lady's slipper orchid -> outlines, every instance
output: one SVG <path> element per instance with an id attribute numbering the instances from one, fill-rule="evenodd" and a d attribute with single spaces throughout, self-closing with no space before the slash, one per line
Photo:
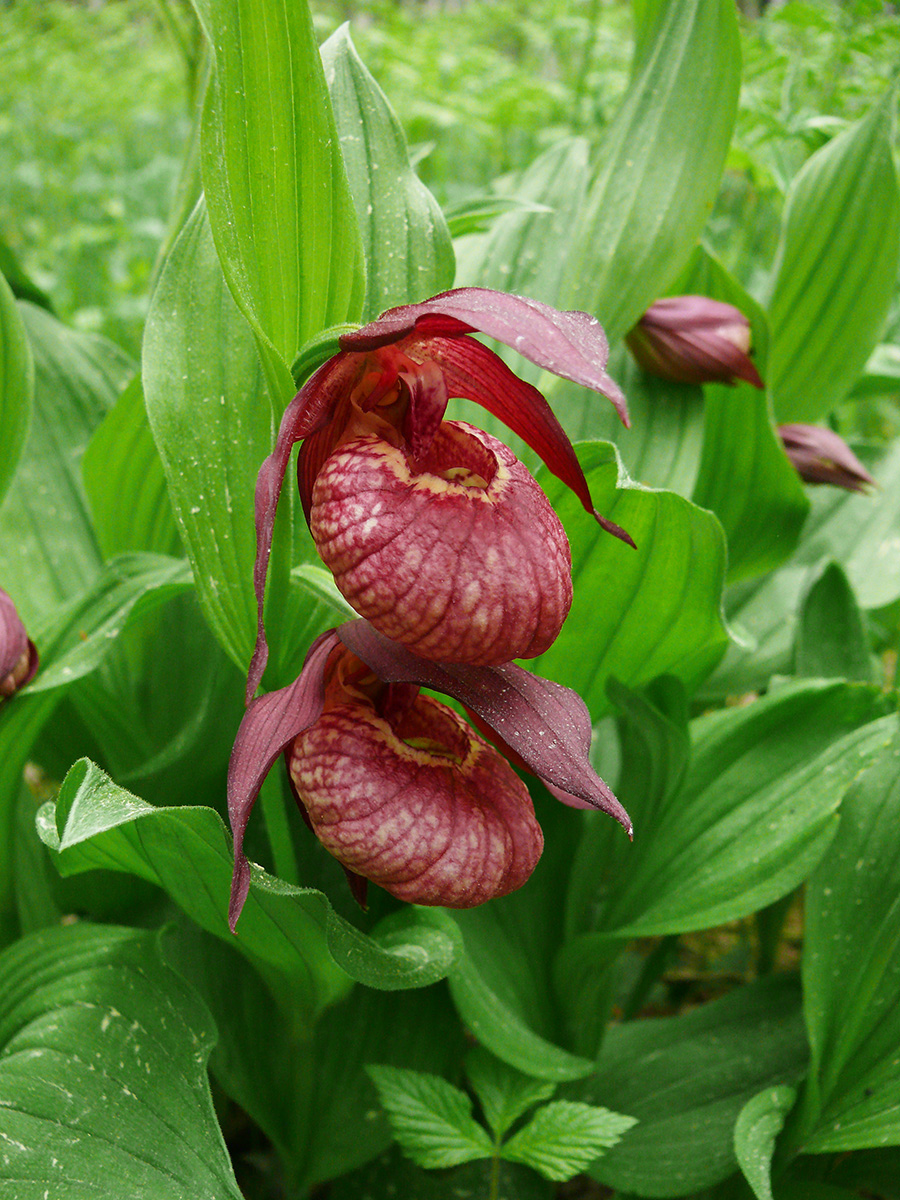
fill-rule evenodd
<path id="1" fill-rule="evenodd" d="M 235 863 L 229 918 L 233 930 L 250 888 L 250 869 L 243 852 L 244 831 L 264 777 L 284 750 L 299 806 L 316 836 L 352 877 L 372 880 L 403 901 L 470 908 L 520 887 L 530 877 L 544 844 L 529 794 L 503 757 L 449 707 L 418 691 L 421 685 L 457 698 L 567 804 L 608 812 L 632 834 L 627 813 L 588 763 L 591 727 L 586 707 L 574 692 L 508 663 L 497 667 L 434 663 L 389 640 L 362 619 L 323 634 L 311 647 L 300 677 L 288 687 L 257 698 L 249 705 L 236 738 L 229 769 L 229 814 L 234 835 Z"/>
<path id="2" fill-rule="evenodd" d="M 671 381 L 700 384 L 711 382 L 733 383 L 742 378 L 760 389 L 764 384 L 750 356 L 750 325 L 745 315 L 734 306 L 702 296 L 687 295 L 658 299 L 644 314 L 625 340 L 638 364 L 645 372 Z"/>
<path id="3" fill-rule="evenodd" d="M 38 668 L 38 655 L 35 645 L 29 638 L 12 599 L 4 590 L 0 588 L 0 702 L 11 696 L 33 678 Z"/>
<path id="4" fill-rule="evenodd" d="M 469 335 L 479 332 L 496 338 L 541 367 L 605 395 L 628 424 L 624 398 L 605 370 L 609 350 L 600 324 L 584 312 L 560 312 L 533 300 L 467 287 L 388 311 L 372 323 L 339 339 L 340 350 L 311 376 L 285 412 L 273 452 L 260 469 L 256 497 L 257 556 L 255 582 L 259 611 L 259 634 L 248 682 L 248 698 L 256 692 L 268 656 L 262 620 L 262 603 L 276 508 L 292 446 L 302 441 L 297 472 L 301 498 L 318 550 L 350 605 L 387 636 L 432 660 L 491 664 L 538 655 L 554 641 L 571 604 L 571 564 L 565 532 L 539 487 L 509 449 L 469 424 L 442 420 L 449 397 L 463 397 L 479 403 L 523 438 L 593 513 L 588 486 L 570 442 L 541 393 L 514 375 L 497 355 Z M 633 545 L 622 529 L 594 512 L 603 528 Z"/>
<path id="5" fill-rule="evenodd" d="M 875 481 L 844 440 L 830 429 L 802 424 L 787 424 L 777 428 L 788 457 L 800 476 L 805 482 L 815 484 L 827 484 L 858 492 L 864 492 L 868 486 L 874 486 Z"/>

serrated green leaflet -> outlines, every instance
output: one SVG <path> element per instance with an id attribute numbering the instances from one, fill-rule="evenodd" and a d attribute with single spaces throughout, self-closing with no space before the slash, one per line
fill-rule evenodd
<path id="1" fill-rule="evenodd" d="M 550 1180 L 564 1181 L 583 1171 L 605 1151 L 618 1143 L 623 1135 L 636 1123 L 634 1118 L 611 1112 L 606 1109 L 573 1101 L 555 1101 L 539 1108 L 530 1121 L 504 1144 L 502 1152 L 504 1158 L 529 1165 Z"/>
<path id="2" fill-rule="evenodd" d="M 365 321 L 398 304 L 421 300 L 453 286 L 455 266 L 453 248 L 446 222 L 436 201 L 411 168 L 403 130 L 385 95 L 358 56 L 345 23 L 322 45 L 321 54 L 366 259 L 366 299 L 361 319 Z"/>
<path id="3" fill-rule="evenodd" d="M 56 804 L 41 810 L 39 833 L 54 853 L 61 874 L 77 873 L 97 867 L 129 872 L 158 885 L 202 928 L 232 942 L 226 918 L 232 865 L 231 841 L 218 814 L 210 808 L 155 808 L 118 786 L 94 764 L 82 759 L 65 777 Z M 388 925 L 382 938 L 368 937 L 337 914 L 322 891 L 291 886 L 255 867 L 249 898 L 241 918 L 236 944 L 252 961 L 287 980 L 293 1013 L 307 1020 L 348 991 L 352 979 L 386 990 L 427 985 L 445 976 L 457 953 L 456 944 L 427 914 L 396 929 Z"/>
<path id="4" fill-rule="evenodd" d="M 538 671 L 580 692 L 596 721 L 611 708 L 604 686 L 611 675 L 634 688 L 664 673 L 678 676 L 691 689 L 713 668 L 728 642 L 721 614 L 721 591 L 725 565 L 724 537 L 715 517 L 673 493 L 643 488 L 621 480 L 615 448 L 607 443 L 585 443 L 577 447 L 595 505 L 605 515 L 628 530 L 637 545 L 637 551 L 608 535 L 585 513 L 574 496 L 546 473 L 540 479 L 568 531 L 572 547 L 575 600 L 563 630 L 552 649 L 536 661 Z"/>
<path id="5" fill-rule="evenodd" d="M 551 1097 L 556 1089 L 556 1083 L 544 1080 L 535 1079 L 516 1070 L 490 1053 L 481 1046 L 477 1046 L 468 1055 L 466 1061 L 466 1073 L 480 1101 L 486 1121 L 497 1138 L 501 1138 L 518 1118 L 534 1105 Z"/>
<path id="6" fill-rule="evenodd" d="M 46 930 L 21 941 L 0 957 L 0 1104 L 3 1114 L 0 1194 L 18 1200 L 44 1200 L 51 1195 L 86 1200 L 114 1189 L 119 1195 L 152 1195 L 155 1200 L 184 1200 L 185 1196 L 237 1200 L 241 1197 L 215 1116 L 204 1066 L 217 1036 L 209 1014 L 192 988 L 162 961 L 154 934 L 112 927 L 79 925 Z"/>
<path id="7" fill-rule="evenodd" d="M 0 274 L 0 428 L 4 429 L 0 448 L 0 500 L 4 495 L 16 468 L 30 426 L 34 384 L 34 368 L 30 345 L 12 292 L 4 277 Z"/>
<path id="8" fill-rule="evenodd" d="M 779 421 L 811 422 L 821 419 L 848 393 L 877 342 L 893 295 L 900 244 L 900 195 L 892 151 L 892 127 L 895 98 L 893 92 L 864 119 L 835 138 L 809 159 L 792 183 L 786 206 L 769 312 L 772 334 L 767 380 Z"/>
<path id="9" fill-rule="evenodd" d="M 423 1168 L 440 1169 L 491 1156 L 493 1147 L 487 1132 L 472 1118 L 472 1103 L 465 1093 L 438 1076 L 381 1065 L 372 1065 L 368 1069 L 390 1121 L 394 1136 L 405 1153 Z"/>

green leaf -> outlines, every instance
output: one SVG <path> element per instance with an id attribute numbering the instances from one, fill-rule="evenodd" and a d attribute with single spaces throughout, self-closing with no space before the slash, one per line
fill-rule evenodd
<path id="1" fill-rule="evenodd" d="M 49 295 L 26 273 L 5 239 L 0 238 L 0 270 L 15 298 L 24 300 L 53 312 L 53 306 Z"/>
<path id="2" fill-rule="evenodd" d="M 501 1138 L 521 1115 L 534 1105 L 551 1097 L 557 1086 L 554 1082 L 533 1078 L 514 1069 L 481 1046 L 476 1046 L 468 1055 L 466 1061 L 466 1074 L 479 1099 L 487 1122 L 497 1139 Z"/>
<path id="3" fill-rule="evenodd" d="M 890 751 L 866 771 L 843 801 L 839 835 L 808 883 L 806 910 L 806 943 L 803 956 L 804 1004 L 813 1062 L 796 1129 L 792 1130 L 791 1143 L 809 1154 L 897 1144 L 900 1140 L 900 1011 L 896 1001 L 900 978 L 900 858 L 897 829 L 900 821 L 900 740 L 896 736 Z"/>
<path id="4" fill-rule="evenodd" d="M 144 350 L 144 385 L 149 422 L 163 464 L 177 524 L 195 572 L 200 604 L 213 632 L 240 669 L 245 669 L 255 640 L 257 611 L 252 579 L 256 547 L 253 513 L 257 470 L 274 445 L 274 416 L 253 338 L 226 288 L 201 204 L 177 240 L 161 274 L 148 317 Z"/>
<path id="5" fill-rule="evenodd" d="M 396 305 L 424 299 L 453 286 L 455 267 L 453 246 L 444 216 L 437 202 L 410 166 L 405 136 L 392 107 L 356 52 L 346 22 L 322 45 L 321 54 L 366 259 L 366 299 L 361 319 L 367 320 Z"/>
<path id="6" fill-rule="evenodd" d="M 161 461 L 149 428 L 140 378 L 136 377 L 124 391 L 95 431 L 85 451 L 83 462 L 84 482 L 101 551 L 106 558 L 132 550 L 177 555 L 181 548 Z"/>
<path id="7" fill-rule="evenodd" d="M 261 976 L 228 943 L 204 933 L 186 919 L 166 945 L 167 958 L 200 991 L 220 1029 L 220 1039 L 210 1060 L 210 1068 L 220 1086 L 259 1124 L 277 1148 L 298 1194 L 366 1162 L 388 1148 L 393 1138 L 364 1065 L 371 1061 L 447 1074 L 458 1068 L 464 1036 L 445 989 L 429 988 L 400 992 L 384 992 L 359 986 L 320 1016 L 313 1027 L 296 1021 L 292 1011 L 279 1009 Z"/>
<path id="8" fill-rule="evenodd" d="M 635 1118 L 583 1103 L 568 1101 L 556 1101 L 540 1107 L 530 1122 L 502 1146 L 503 1158 L 528 1164 L 549 1180 L 564 1181 L 583 1171 L 605 1151 L 619 1142 L 623 1134 L 636 1123 Z"/>
<path id="9" fill-rule="evenodd" d="M 22 769 L 42 731 L 68 687 L 101 664 L 128 623 L 170 597 L 192 587 L 191 575 L 183 562 L 150 555 L 134 555 L 115 560 L 102 571 L 93 587 L 57 612 L 56 618 L 33 632 L 42 657 L 40 672 L 29 687 L 0 709 L 0 831 L 0 912 L 5 909 L 11 884 L 9 860 L 14 803 L 19 790 Z"/>
<path id="10" fill-rule="evenodd" d="M 742 1173 L 750 1185 L 757 1200 L 773 1200 L 770 1172 L 775 1141 L 784 1124 L 785 1117 L 792 1107 L 796 1099 L 796 1088 L 784 1085 L 769 1088 L 750 1099 L 738 1115 L 734 1131 L 735 1154 Z"/>
<path id="11" fill-rule="evenodd" d="M 569 1089 L 581 1099 L 610 1106 L 637 1119 L 638 1124 L 591 1168 L 591 1176 L 608 1186 L 646 1196 L 684 1196 L 725 1179 L 736 1170 L 733 1136 L 734 1122 L 746 1102 L 763 1088 L 795 1079 L 804 1069 L 807 1052 L 799 1006 L 799 990 L 792 976 L 778 975 L 738 989 L 683 1016 L 642 1020 L 612 1027 L 606 1037 L 594 1075 Z"/>
<path id="12" fill-rule="evenodd" d="M 74 765 L 63 782 L 56 803 L 41 810 L 38 831 L 55 855 L 58 869 L 64 876 L 100 867 L 132 873 L 162 887 L 198 925 L 235 945 L 254 961 L 287 980 L 292 1011 L 307 1019 L 348 992 L 351 979 L 386 990 L 427 985 L 445 976 L 458 951 L 458 943 L 445 933 L 429 912 L 412 911 L 370 938 L 337 914 L 322 891 L 292 886 L 254 867 L 250 892 L 235 941 L 226 923 L 232 864 L 231 840 L 217 812 L 200 806 L 155 808 L 115 784 L 102 770 L 84 759 Z"/>
<path id="13" fill-rule="evenodd" d="M 31 428 L 17 471 L 0 510 L 0 580 L 14 598 L 27 627 L 33 629 L 61 602 L 67 601 L 94 580 L 100 565 L 100 557 L 81 478 L 81 456 L 94 429 L 115 400 L 131 372 L 131 366 L 120 350 L 102 338 L 71 331 L 42 309 L 23 303 L 19 307 L 33 352 L 35 368 L 35 394 Z"/>
<path id="14" fill-rule="evenodd" d="M 495 1189 L 498 1200 L 553 1200 L 555 1193 L 551 1185 L 534 1171 L 522 1165 L 495 1159 L 481 1159 L 439 1172 L 426 1171 L 396 1151 L 382 1156 L 363 1170 L 350 1173 L 332 1182 L 329 1191 L 329 1200 L 395 1200 L 398 1196 L 408 1200 L 478 1200 L 491 1196 L 491 1188 Z"/>
<path id="15" fill-rule="evenodd" d="M 0 500 L 5 493 L 15 471 L 30 426 L 34 387 L 34 366 L 29 342 L 12 292 L 4 277 L 0 274 L 0 428 L 4 433 L 0 445 Z"/>
<path id="16" fill-rule="evenodd" d="M 492 1143 L 484 1129 L 475 1122 L 472 1116 L 472 1103 L 465 1093 L 438 1076 L 394 1067 L 370 1065 L 367 1069 L 377 1089 L 380 1100 L 388 1115 L 394 1135 L 401 1148 L 414 1162 L 425 1168 L 440 1169 L 491 1156 L 493 1151 Z"/>
<path id="17" fill-rule="evenodd" d="M 735 7 L 729 0 L 649 0 L 641 6 L 633 75 L 621 107 L 612 120 L 597 154 L 598 168 L 579 220 L 567 235 L 568 276 L 560 295 L 564 307 L 579 307 L 598 315 L 612 341 L 622 336 L 662 292 L 690 255 L 717 192 L 735 118 L 740 80 L 740 51 Z"/>
<path id="18" fill-rule="evenodd" d="M 716 518 L 673 493 L 642 488 L 621 475 L 615 448 L 607 443 L 587 443 L 577 449 L 598 511 L 627 529 L 638 546 L 636 551 L 603 531 L 564 486 L 544 472 L 540 481 L 567 529 L 572 547 L 575 599 L 562 633 L 550 651 L 535 661 L 538 671 L 580 692 L 596 721 L 610 709 L 605 682 L 612 675 L 630 687 L 638 687 L 665 673 L 677 676 L 691 689 L 703 679 L 720 657 L 728 640 L 721 613 L 721 591 L 725 561 L 724 537 Z"/>
<path id="19" fill-rule="evenodd" d="M 202 133 L 202 172 L 213 235 L 228 285 L 262 346 L 270 346 L 287 366 L 303 344 L 324 327 L 359 317 L 364 293 L 363 260 L 358 230 L 308 5 L 278 0 L 196 0 L 196 7 L 210 45 L 214 66 L 204 109 Z M 288 399 L 275 391 L 276 402 Z M 275 377 L 267 360 L 270 382 Z"/>
<path id="20" fill-rule="evenodd" d="M 836 562 L 826 564 L 806 594 L 801 611 L 795 650 L 795 674 L 802 676 L 825 678 L 840 678 L 874 683 L 871 657 L 862 617 L 846 574 Z"/>
<path id="21" fill-rule="evenodd" d="M 622 872 L 600 917 L 601 929 L 623 936 L 658 935 L 708 927 L 744 916 L 790 892 L 814 869 L 834 835 L 841 796 L 862 768 L 890 744 L 896 716 L 876 718 L 887 708 L 874 689 L 839 683 L 807 683 L 782 688 L 744 708 L 730 708 L 693 722 L 693 757 L 681 787 L 642 830 L 636 826 L 632 853 L 622 856 Z M 629 800 L 626 780 L 618 792 L 626 808 Z"/>
<path id="22" fill-rule="evenodd" d="M 4 1114 L 0 1166 L 0 1192 L 18 1200 L 41 1200 L 52 1195 L 87 1200 L 114 1188 L 120 1195 L 152 1195 L 155 1200 L 182 1200 L 187 1195 L 233 1200 L 241 1197 L 215 1117 L 204 1066 L 217 1036 L 210 1016 L 194 991 L 162 961 L 153 933 L 84 924 L 46 930 L 22 940 L 0 957 L 0 1102 Z"/>
<path id="23" fill-rule="evenodd" d="M 808 160 L 792 183 L 786 204 L 769 313 L 772 337 L 767 380 L 779 421 L 815 422 L 847 395 L 878 341 L 894 291 L 900 247 L 900 198 L 891 142 L 895 98 L 894 91 L 865 118 L 828 143 Z"/>

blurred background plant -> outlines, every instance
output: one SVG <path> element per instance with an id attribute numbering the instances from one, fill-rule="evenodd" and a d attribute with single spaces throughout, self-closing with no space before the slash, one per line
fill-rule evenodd
<path id="1" fill-rule="evenodd" d="M 147 0 L 18 1 L 0 7 L 0 234 L 33 280 L 48 293 L 60 318 L 84 330 L 101 332 L 136 354 L 148 302 L 148 285 L 174 197 L 190 122 L 189 74 L 171 27 L 186 10 L 185 0 L 156 5 Z M 628 78 L 631 8 L 620 0 L 553 0 L 440 3 L 423 0 L 362 0 L 358 4 L 323 0 L 313 7 L 320 41 L 347 19 L 361 55 L 390 98 L 404 125 L 421 176 L 444 206 L 452 209 L 505 185 L 503 177 L 523 169 L 548 145 L 573 132 L 598 136 Z M 706 234 L 711 247 L 752 293 L 763 290 L 775 251 L 784 190 L 803 161 L 837 131 L 860 116 L 890 86 L 885 64 L 900 64 L 900 24 L 892 6 L 872 0 L 792 2 L 744 22 L 744 79 L 736 131 L 721 192 Z"/>

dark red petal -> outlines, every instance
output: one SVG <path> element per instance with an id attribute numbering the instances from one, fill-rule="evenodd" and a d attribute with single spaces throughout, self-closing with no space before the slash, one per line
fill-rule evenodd
<path id="1" fill-rule="evenodd" d="M 254 571 L 254 583 L 258 613 L 257 640 L 248 673 L 246 703 L 250 703 L 259 685 L 269 657 L 264 626 L 264 593 L 277 507 L 290 454 L 296 442 L 307 437 L 327 422 L 348 385 L 348 376 L 355 374 L 356 366 L 351 355 L 340 352 L 317 370 L 303 386 L 284 412 L 273 452 L 264 461 L 258 474 L 255 496 L 255 513 L 257 549 Z"/>
<path id="2" fill-rule="evenodd" d="M 408 387 L 410 399 L 403 423 L 403 434 L 414 460 L 427 454 L 433 443 L 447 407 L 448 397 L 445 374 L 429 353 L 428 358 L 414 371 L 400 371 L 400 377 Z"/>
<path id="3" fill-rule="evenodd" d="M 426 301 L 391 309 L 367 326 L 340 339 L 342 350 L 364 351 L 396 341 L 414 331 L 425 336 L 458 335 L 476 331 L 495 338 L 545 370 L 609 396 L 626 426 L 628 422 L 624 399 L 605 371 L 608 355 L 608 344 L 600 323 L 586 312 L 560 311 L 532 299 L 481 288 L 461 288 L 442 293 Z"/>
<path id="4" fill-rule="evenodd" d="M 434 337 L 422 346 L 422 352 L 442 368 L 448 395 L 473 400 L 500 419 L 535 451 L 551 471 L 577 495 L 587 511 L 595 515 L 603 527 L 632 546 L 633 542 L 627 533 L 594 510 L 587 482 L 569 439 L 544 396 L 534 387 L 516 376 L 494 352 L 475 340 Z"/>
<path id="5" fill-rule="evenodd" d="M 243 840 L 250 814 L 264 780 L 275 761 L 289 743 L 320 717 L 324 703 L 324 668 L 329 655 L 340 644 L 336 632 L 332 629 L 315 640 L 308 653 L 300 676 L 289 686 L 254 699 L 245 712 L 235 740 L 229 764 L 227 789 L 229 817 L 233 834 L 235 859 L 228 922 L 233 932 L 247 896 L 250 879 L 249 866 L 243 852 Z"/>
<path id="6" fill-rule="evenodd" d="M 615 818 L 631 836 L 632 826 L 627 813 L 604 782 L 597 776 L 589 762 L 591 723 L 587 709 L 580 697 L 569 689 L 528 672 L 512 663 L 487 667 L 431 662 L 424 660 L 380 634 L 366 621 L 359 620 L 342 624 L 337 631 L 340 640 L 385 682 L 411 682 L 450 695 L 477 714 L 518 754 L 527 767 L 545 781 Z"/>
<path id="7" fill-rule="evenodd" d="M 4 590 L 0 588 L 0 680 L 12 672 L 29 648 L 29 642 L 26 631 L 12 598 Z"/>

